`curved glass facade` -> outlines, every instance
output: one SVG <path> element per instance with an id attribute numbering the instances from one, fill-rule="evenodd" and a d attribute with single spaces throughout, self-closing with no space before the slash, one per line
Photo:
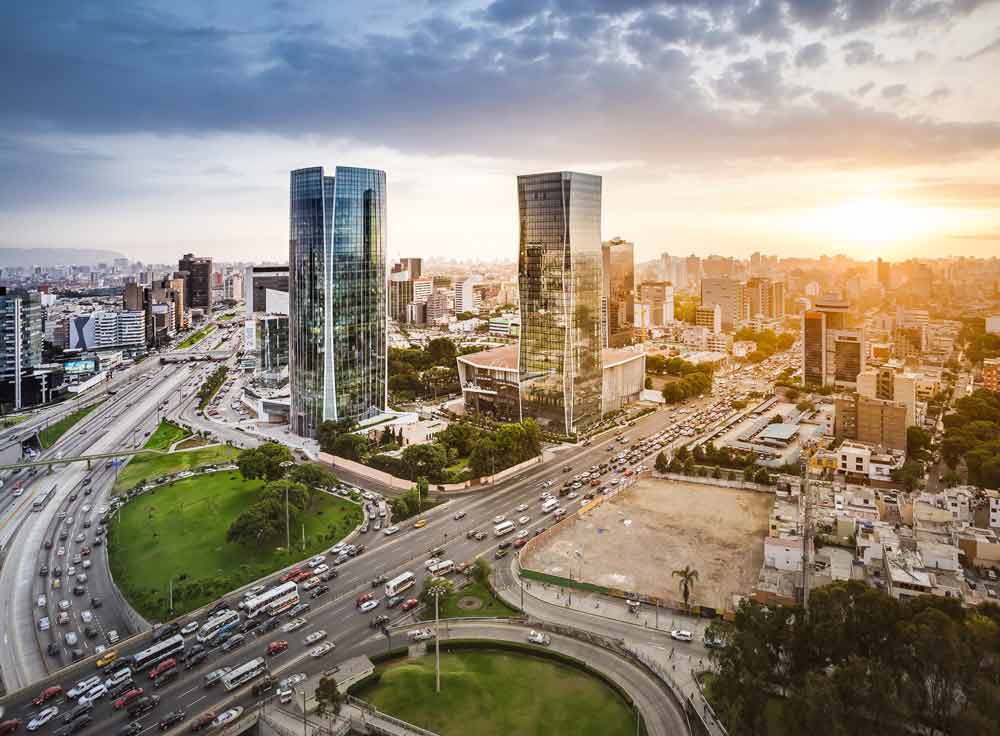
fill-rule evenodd
<path id="1" fill-rule="evenodd" d="M 386 407 L 386 219 L 385 172 L 369 169 L 337 167 L 335 176 L 325 176 L 322 166 L 291 171 L 290 192 L 289 288 L 289 374 L 291 393 L 290 427 L 297 435 L 313 437 L 323 419 L 353 418 L 360 421 L 382 413 Z"/>
<path id="2" fill-rule="evenodd" d="M 519 348 L 521 416 L 534 418 L 548 431 L 565 434 L 574 434 L 600 419 L 602 382 L 601 287 L 601 177 L 569 171 L 518 176 L 519 232 L 519 284 L 522 321 Z"/>

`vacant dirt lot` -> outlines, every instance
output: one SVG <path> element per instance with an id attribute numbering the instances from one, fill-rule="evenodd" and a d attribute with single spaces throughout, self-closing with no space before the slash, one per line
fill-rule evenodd
<path id="1" fill-rule="evenodd" d="M 528 547 L 522 564 L 531 569 L 632 592 L 642 593 L 673 601 L 681 600 L 677 580 L 671 572 L 689 565 L 700 573 L 691 602 L 721 609 L 734 609 L 733 596 L 749 594 L 754 586 L 763 557 L 763 543 L 773 498 L 768 494 L 673 481 L 647 479 L 634 484 L 627 492 L 591 511 L 554 535 L 547 535 Z"/>

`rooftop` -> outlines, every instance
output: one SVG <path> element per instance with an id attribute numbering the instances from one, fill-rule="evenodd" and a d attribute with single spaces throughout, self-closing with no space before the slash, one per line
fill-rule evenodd
<path id="1" fill-rule="evenodd" d="M 469 354 L 458 356 L 458 360 L 479 368 L 508 370 L 517 372 L 519 360 L 519 347 L 515 344 L 500 347 Z M 619 349 L 602 349 L 602 361 L 605 368 L 643 358 L 643 352 Z"/>
<path id="2" fill-rule="evenodd" d="M 756 436 L 756 439 L 773 439 L 787 441 L 792 439 L 799 430 L 799 425 L 783 423 L 775 423 L 767 426 Z"/>

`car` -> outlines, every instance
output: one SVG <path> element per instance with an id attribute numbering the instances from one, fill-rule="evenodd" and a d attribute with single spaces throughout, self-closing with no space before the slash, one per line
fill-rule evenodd
<path id="1" fill-rule="evenodd" d="M 67 646 L 71 647 L 75 647 L 78 642 L 78 638 L 76 633 L 72 631 L 69 631 L 64 634 L 64 641 Z"/>
<path id="2" fill-rule="evenodd" d="M 481 530 L 476 532 L 475 537 L 476 541 L 481 541 L 485 539 L 489 535 L 484 531 Z"/>
<path id="3" fill-rule="evenodd" d="M 310 656 L 314 658 L 322 657 L 334 649 L 335 645 L 331 642 L 324 642 L 324 643 L 310 651 Z"/>
<path id="4" fill-rule="evenodd" d="M 335 569 L 329 569 L 320 576 L 322 580 L 328 582 L 338 577 L 340 573 Z"/>
<path id="5" fill-rule="evenodd" d="M 288 640 L 276 640 L 268 643 L 267 652 L 268 656 L 275 656 L 286 651 L 288 648 Z"/>
<path id="6" fill-rule="evenodd" d="M 498 548 L 494 554 L 494 559 L 501 559 L 507 555 L 507 548 Z"/>
<path id="7" fill-rule="evenodd" d="M 54 657 L 59 656 L 61 651 L 58 645 L 54 642 L 48 642 L 46 649 L 48 656 Z"/>
<path id="8" fill-rule="evenodd" d="M 399 527 L 394 525 L 387 528 L 383 531 L 384 535 L 391 536 L 399 532 Z"/>
<path id="9" fill-rule="evenodd" d="M 82 563 L 82 567 L 85 569 L 89 569 L 92 565 L 91 560 L 87 559 L 84 559 Z"/>
<path id="10" fill-rule="evenodd" d="M 47 539 L 43 544 L 43 548 L 46 550 L 49 550 L 53 548 L 54 544 L 52 540 Z"/>
<path id="11" fill-rule="evenodd" d="M 518 524 L 523 526 L 524 525 L 529 523 L 530 521 L 530 516 L 526 515 L 524 515 L 518 518 Z"/>
<path id="12" fill-rule="evenodd" d="M 101 679 L 99 675 L 92 675 L 75 684 L 66 694 L 68 699 L 73 700 L 84 694 L 86 692 L 100 683 Z"/>
<path id="13" fill-rule="evenodd" d="M 180 633 L 184 636 L 188 636 L 194 633 L 198 630 L 199 626 L 199 621 L 192 621 L 181 628 Z"/>
<path id="14" fill-rule="evenodd" d="M 91 597 L 90 601 L 93 608 L 100 608 L 103 604 L 102 598 L 97 597 Z"/>
<path id="15" fill-rule="evenodd" d="M 292 688 L 302 682 L 304 682 L 307 678 L 306 674 L 302 673 L 296 673 L 280 681 L 278 687 L 279 689 L 284 690 Z"/>
<path id="16" fill-rule="evenodd" d="M 39 569 L 39 576 L 44 577 L 48 576 L 50 571 L 49 567 L 46 565 L 42 565 Z"/>
<path id="17" fill-rule="evenodd" d="M 330 588 L 326 585 L 319 585 L 310 592 L 310 598 L 314 599 L 329 592 Z"/>
<path id="18" fill-rule="evenodd" d="M 420 602 L 415 598 L 408 598 L 400 606 L 401 611 L 409 611 L 418 606 Z"/>
<path id="19" fill-rule="evenodd" d="M 64 556 L 66 551 L 64 546 L 61 546 L 57 548 L 57 553 L 56 551 L 57 556 Z"/>
<path id="20" fill-rule="evenodd" d="M 119 736 L 135 736 L 143 731 L 144 728 L 140 721 L 131 721 L 118 731 Z"/>
<path id="21" fill-rule="evenodd" d="M 59 713 L 59 709 L 54 706 L 49 706 L 36 713 L 34 717 L 30 719 L 26 727 L 27 731 L 33 731 L 37 730 L 46 724 Z"/>
<path id="22" fill-rule="evenodd" d="M 426 570 L 428 570 L 435 565 L 437 565 L 442 559 L 438 556 L 433 556 L 426 560 L 424 564 Z"/>
<path id="23" fill-rule="evenodd" d="M 427 526 L 428 520 L 426 519 L 418 519 L 413 525 L 413 529 L 421 529 Z"/>
<path id="24" fill-rule="evenodd" d="M 214 711 L 208 711 L 195 718 L 190 727 L 190 732 L 199 732 L 211 726 L 215 719 L 216 715 Z"/>
<path id="25" fill-rule="evenodd" d="M 74 595 L 78 596 L 82 596 L 86 594 L 86 589 L 81 585 L 75 585 L 72 591 Z"/>
<path id="26" fill-rule="evenodd" d="M 495 524 L 499 524 L 506 520 L 506 516 L 502 514 L 499 514 L 494 517 L 493 518 L 493 523 Z"/>
<path id="27" fill-rule="evenodd" d="M 159 730 L 164 731 L 168 730 L 172 726 L 183 721 L 187 714 L 183 711 L 174 711 L 167 714 L 164 718 L 159 721 L 158 726 Z"/>
<path id="28" fill-rule="evenodd" d="M 547 634 L 533 630 L 531 630 L 527 637 L 528 642 L 531 643 L 543 646 L 548 646 L 550 643 L 550 638 Z"/>
<path id="29" fill-rule="evenodd" d="M 379 599 L 370 599 L 363 602 L 360 606 L 360 610 L 363 614 L 375 609 L 379 605 L 380 601 Z"/>
<path id="30" fill-rule="evenodd" d="M 281 622 L 279 616 L 275 616 L 270 618 L 263 623 L 262 628 L 265 633 L 273 630 L 279 626 Z"/>
<path id="31" fill-rule="evenodd" d="M 282 632 L 286 633 L 290 633 L 299 629 L 306 625 L 307 622 L 305 618 L 296 618 L 281 627 Z"/>
<path id="32" fill-rule="evenodd" d="M 389 621 L 389 616 L 385 615 L 380 615 L 375 617 L 369 621 L 369 627 L 375 629 L 381 627 Z"/>
<path id="33" fill-rule="evenodd" d="M 208 657 L 209 653 L 207 650 L 203 650 L 190 655 L 185 662 L 185 670 L 191 670 L 199 665 Z"/>
<path id="34" fill-rule="evenodd" d="M 473 539 L 478 534 L 478 530 L 469 530 L 466 534 L 466 538 L 469 539 Z"/>
<path id="35" fill-rule="evenodd" d="M 454 520 L 460 520 L 466 516 L 466 512 L 464 511 L 459 511 L 454 514 L 453 517 Z"/>
<path id="36" fill-rule="evenodd" d="M 528 541 L 528 537 L 522 537 L 517 539 L 516 539 L 513 545 L 513 548 L 518 549 L 522 548 L 526 545 Z"/>
<path id="37" fill-rule="evenodd" d="M 327 632 L 321 629 L 310 633 L 304 638 L 303 643 L 306 646 L 310 646 L 322 640 L 327 637 Z"/>
<path id="38" fill-rule="evenodd" d="M 40 631 L 48 631 L 50 628 L 50 619 L 47 617 L 41 617 L 38 622 L 38 627 Z"/>
<path id="39" fill-rule="evenodd" d="M 386 607 L 390 609 L 394 608 L 398 605 L 402 603 L 405 599 L 402 595 L 398 595 L 387 598 L 386 603 Z"/>
<path id="40" fill-rule="evenodd" d="M 136 718 L 146 714 L 158 706 L 160 700 L 159 696 L 153 695 L 145 696 L 134 702 L 128 709 L 128 714 L 130 718 Z"/>
<path id="41" fill-rule="evenodd" d="M 221 646 L 221 649 L 226 652 L 231 651 L 243 645 L 246 641 L 246 635 L 238 633 L 227 638 Z"/>
<path id="42" fill-rule="evenodd" d="M 311 604 L 303 602 L 296 605 L 288 612 L 288 618 L 292 619 L 297 617 L 301 614 L 308 612 L 311 608 Z"/>
<path id="43" fill-rule="evenodd" d="M 429 640 L 435 637 L 432 629 L 426 628 L 408 631 L 407 635 L 410 640 L 416 642 Z"/>
<path id="44" fill-rule="evenodd" d="M 108 689 L 104 683 L 99 683 L 79 697 L 77 701 L 79 705 L 92 704 L 107 695 Z"/>
<path id="45" fill-rule="evenodd" d="M 693 639 L 693 635 L 690 631 L 682 629 L 675 629 L 670 632 L 671 638 L 677 641 L 686 642 L 691 642 Z"/>
<path id="46" fill-rule="evenodd" d="M 515 510 L 518 512 L 522 512 L 527 510 L 529 508 L 528 504 L 524 503 L 522 503 L 517 506 Z"/>
<path id="47" fill-rule="evenodd" d="M 375 595 L 373 592 L 367 592 L 359 595 L 356 599 L 356 606 L 359 607 L 365 603 L 373 599 Z"/>

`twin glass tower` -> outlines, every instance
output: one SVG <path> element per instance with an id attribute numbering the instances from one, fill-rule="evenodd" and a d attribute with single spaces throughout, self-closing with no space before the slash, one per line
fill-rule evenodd
<path id="1" fill-rule="evenodd" d="M 291 171 L 290 180 L 289 298 L 289 373 L 291 393 L 290 427 L 297 435 L 314 438 L 320 422 L 349 418 L 361 422 L 384 413 L 387 409 L 386 174 L 380 170 L 337 166 L 334 176 L 325 176 L 322 166 Z"/>

